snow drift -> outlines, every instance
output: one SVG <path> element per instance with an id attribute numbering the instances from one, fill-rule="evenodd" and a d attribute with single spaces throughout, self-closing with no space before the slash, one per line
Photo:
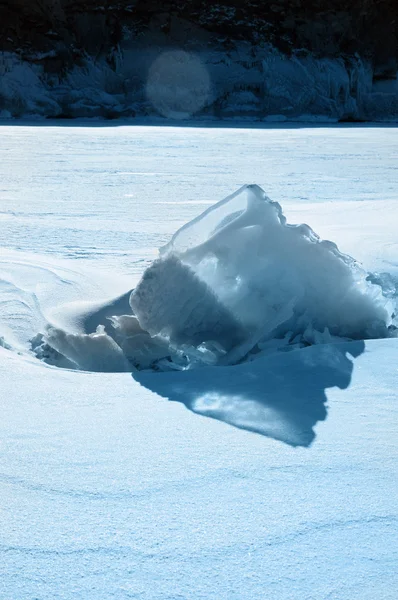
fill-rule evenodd
<path id="1" fill-rule="evenodd" d="M 204 364 L 229 365 L 281 349 L 286 350 L 341 339 L 363 339 L 387 337 L 393 326 L 394 311 L 393 300 L 383 293 L 382 287 L 350 257 L 341 253 L 333 242 L 320 240 L 308 225 L 289 225 L 279 204 L 270 200 L 261 188 L 255 185 L 246 185 L 178 230 L 167 245 L 160 249 L 160 257 L 147 268 L 136 288 L 129 294 L 111 303 L 87 309 L 83 318 L 80 307 L 69 307 L 68 312 L 76 317 L 68 331 L 55 322 L 35 344 L 35 352 L 54 364 L 66 358 L 73 367 L 88 370 L 125 371 L 150 368 L 160 370 L 193 368 Z"/>

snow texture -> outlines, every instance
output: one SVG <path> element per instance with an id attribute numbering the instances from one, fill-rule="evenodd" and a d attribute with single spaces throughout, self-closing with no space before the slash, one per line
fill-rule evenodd
<path id="1" fill-rule="evenodd" d="M 185 262 L 185 233 L 201 232 L 201 244 L 213 229 L 196 215 L 245 181 L 257 181 L 282 203 L 289 223 L 310 223 L 323 239 L 333 239 L 340 249 L 359 259 L 376 288 L 381 285 L 385 299 L 396 302 L 398 295 L 398 185 L 395 158 L 398 152 L 396 127 L 289 128 L 63 127 L 47 125 L 0 127 L 0 310 L 0 497 L 0 597 L 9 600 L 139 599 L 144 600 L 396 600 L 397 580 L 397 338 L 345 341 L 326 332 L 305 331 L 293 351 L 279 351 L 287 343 L 282 336 L 263 342 L 264 354 L 236 365 L 162 372 L 146 370 L 116 373 L 80 371 L 64 359 L 44 347 L 41 335 L 49 324 L 73 336 L 113 334 L 115 343 L 126 349 L 139 335 L 140 361 L 144 364 L 146 344 L 156 339 L 143 333 L 129 303 L 131 291 L 156 258 L 156 248 L 166 246 L 159 260 L 168 262 L 171 236 L 179 230 L 173 253 L 195 282 L 197 265 Z M 333 249 L 331 260 L 354 266 Z M 361 294 L 367 289 L 356 266 L 350 277 L 359 277 Z M 279 218 L 276 204 L 267 205 L 270 217 Z M 235 198 L 244 208 L 245 189 Z M 323 243 L 311 239 L 317 254 Z M 42 361 L 31 349 L 41 346 Z M 306 244 L 308 230 L 298 237 Z M 165 346 L 158 344 L 159 362 Z M 91 341 L 81 344 L 92 353 Z M 188 246 L 198 248 L 196 236 Z"/>

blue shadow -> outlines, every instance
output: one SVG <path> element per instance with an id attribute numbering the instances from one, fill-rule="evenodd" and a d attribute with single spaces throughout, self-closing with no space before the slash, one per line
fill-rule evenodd
<path id="1" fill-rule="evenodd" d="M 192 371 L 157 373 L 134 373 L 133 377 L 143 386 L 162 397 L 183 404 L 190 410 L 198 414 L 225 422 L 238 428 L 257 433 L 283 442 L 292 446 L 309 447 L 316 437 L 314 426 L 327 418 L 327 389 L 334 387 L 345 389 L 350 385 L 354 364 L 353 360 L 364 351 L 365 345 L 362 340 L 335 344 L 319 345 L 289 352 L 281 352 L 232 367 L 208 367 Z"/>

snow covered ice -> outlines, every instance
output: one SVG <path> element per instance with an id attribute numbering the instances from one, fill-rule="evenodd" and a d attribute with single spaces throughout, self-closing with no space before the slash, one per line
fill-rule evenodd
<path id="1" fill-rule="evenodd" d="M 0 127 L 0 500 L 0 597 L 9 600 L 55 599 L 120 600 L 397 600 L 397 340 L 393 316 L 397 299 L 398 265 L 397 129 L 384 127 L 294 128 L 226 128 L 61 126 L 53 123 Z M 206 321 L 220 324 L 217 340 L 208 338 Z M 198 309 L 194 320 L 182 309 L 185 302 Z M 271 200 L 257 187 L 242 187 L 245 182 L 257 182 Z M 197 307 L 194 290 L 206 297 Z"/>
<path id="2" fill-rule="evenodd" d="M 96 306 L 91 310 L 91 327 L 80 329 L 75 325 L 70 332 L 49 324 L 43 339 L 44 346 L 49 346 L 52 364 L 69 360 L 71 365 L 84 370 L 105 371 L 126 371 L 151 367 L 157 370 L 191 368 L 205 364 L 234 364 L 248 357 L 255 358 L 264 353 L 267 346 L 274 352 L 278 345 L 283 349 L 336 339 L 363 339 L 387 337 L 390 329 L 396 330 L 392 322 L 396 310 L 393 300 L 384 295 L 382 287 L 374 280 L 350 257 L 341 253 L 333 242 L 320 240 L 308 225 L 288 225 L 279 204 L 270 200 L 258 185 L 247 185 L 209 209 L 176 232 L 169 243 L 160 249 L 160 258 L 147 268 L 137 286 L 129 296 L 130 312 L 125 315 L 127 295 L 96 312 Z M 33 347 L 43 357 L 43 343 Z M 75 322 L 82 321 L 78 305 Z"/>

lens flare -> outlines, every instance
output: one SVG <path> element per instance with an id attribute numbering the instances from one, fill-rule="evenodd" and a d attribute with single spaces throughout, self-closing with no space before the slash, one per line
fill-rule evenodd
<path id="1" fill-rule="evenodd" d="M 196 55 L 179 50 L 163 52 L 153 63 L 149 70 L 146 89 L 147 97 L 155 109 L 163 116 L 176 119 L 187 118 L 201 109 L 206 105 L 209 97 L 211 84 L 209 75 L 204 65 Z"/>

